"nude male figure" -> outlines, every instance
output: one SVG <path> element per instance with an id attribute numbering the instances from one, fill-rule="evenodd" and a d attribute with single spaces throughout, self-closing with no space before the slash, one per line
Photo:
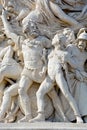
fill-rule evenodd
<path id="1" fill-rule="evenodd" d="M 52 44 L 54 47 L 53 52 L 51 52 L 50 56 L 49 54 L 48 67 L 48 74 L 44 81 L 42 83 L 36 95 L 37 95 L 37 102 L 38 110 L 38 114 L 36 118 L 30 120 L 29 122 L 35 122 L 44 121 L 45 120 L 44 111 L 44 95 L 50 91 L 53 87 L 55 84 L 56 83 L 58 87 L 61 91 L 67 100 L 74 112 L 75 118 L 76 116 L 77 123 L 82 123 L 83 121 L 82 119 L 77 105 L 76 102 L 69 91 L 69 88 L 68 83 L 65 78 L 64 75 L 64 65 L 62 61 L 62 57 L 68 53 L 64 51 L 65 46 L 63 36 L 58 36 L 58 34 L 56 34 L 53 39 Z"/>

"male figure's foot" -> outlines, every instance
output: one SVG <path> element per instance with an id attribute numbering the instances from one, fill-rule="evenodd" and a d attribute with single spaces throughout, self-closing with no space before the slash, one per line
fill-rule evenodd
<path id="1" fill-rule="evenodd" d="M 64 122 L 69 122 L 69 119 L 68 121 L 67 117 L 64 116 Z"/>
<path id="2" fill-rule="evenodd" d="M 77 119 L 77 123 L 83 123 L 83 121 L 81 117 L 79 116 L 77 116 L 76 119 Z"/>
<path id="3" fill-rule="evenodd" d="M 0 111 L 0 121 L 3 121 L 4 119 L 5 114 Z"/>
<path id="4" fill-rule="evenodd" d="M 36 122 L 41 122 L 45 121 L 45 117 L 43 113 L 38 113 L 38 115 L 34 118 L 28 121 L 31 123 Z"/>
<path id="5" fill-rule="evenodd" d="M 9 112 L 5 118 L 5 123 L 10 123 L 15 121 L 16 115 L 12 114 L 14 113 Z"/>
<path id="6" fill-rule="evenodd" d="M 31 114 L 29 114 L 23 117 L 23 118 L 18 121 L 18 123 L 23 122 L 28 122 L 31 118 L 32 120 L 32 118 Z"/>

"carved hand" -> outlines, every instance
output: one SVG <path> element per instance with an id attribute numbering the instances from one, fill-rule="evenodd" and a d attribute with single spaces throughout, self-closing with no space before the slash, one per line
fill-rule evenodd
<path id="1" fill-rule="evenodd" d="M 47 68 L 46 66 L 43 66 L 43 68 L 41 72 L 38 73 L 40 74 L 38 75 L 43 76 L 44 73 L 45 75 Z"/>

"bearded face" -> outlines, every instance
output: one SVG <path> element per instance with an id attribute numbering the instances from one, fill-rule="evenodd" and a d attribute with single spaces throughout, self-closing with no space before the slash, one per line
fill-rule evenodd
<path id="1" fill-rule="evenodd" d="M 29 21 L 26 25 L 25 23 L 23 27 L 23 31 L 27 36 L 28 38 L 30 36 L 34 38 L 40 35 L 40 32 L 36 24 L 37 23 L 32 22 L 34 21 Z"/>
<path id="2" fill-rule="evenodd" d="M 84 51 L 85 50 L 87 45 L 87 41 L 82 39 L 83 40 L 79 40 L 78 44 L 78 48 L 82 51 Z"/>

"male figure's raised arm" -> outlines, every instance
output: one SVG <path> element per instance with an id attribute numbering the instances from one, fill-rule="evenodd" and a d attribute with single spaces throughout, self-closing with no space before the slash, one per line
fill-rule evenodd
<path id="1" fill-rule="evenodd" d="M 4 27 L 5 33 L 7 37 L 12 39 L 12 41 L 16 44 L 18 44 L 18 41 L 19 37 L 14 31 L 7 19 L 6 12 L 7 11 L 3 9 L 2 12 L 2 16 L 1 16 Z"/>

